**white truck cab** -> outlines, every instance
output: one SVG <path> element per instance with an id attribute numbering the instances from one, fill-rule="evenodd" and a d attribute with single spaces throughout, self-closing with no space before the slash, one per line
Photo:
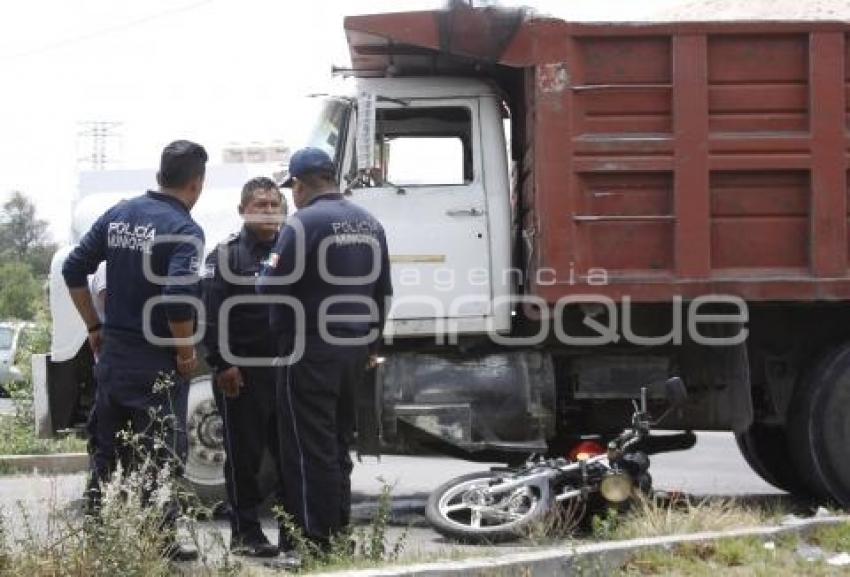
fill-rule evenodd
<path id="1" fill-rule="evenodd" d="M 340 182 L 351 200 L 367 208 L 385 227 L 391 255 L 394 296 L 386 333 L 393 337 L 429 336 L 450 333 L 454 335 L 509 331 L 511 278 L 506 272 L 511 266 L 511 226 L 509 178 L 500 97 L 493 87 L 482 81 L 458 78 L 386 79 L 361 79 L 357 86 L 357 99 L 329 99 L 311 143 L 326 149 L 339 164 Z M 359 150 L 372 144 L 373 150 L 364 154 Z"/>

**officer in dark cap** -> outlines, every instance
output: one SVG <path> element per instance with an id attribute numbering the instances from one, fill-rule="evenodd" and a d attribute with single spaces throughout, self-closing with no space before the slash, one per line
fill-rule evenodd
<path id="1" fill-rule="evenodd" d="M 94 459 L 95 489 L 109 478 L 115 468 L 117 452 L 122 449 L 118 434 L 129 423 L 133 433 L 141 436 L 145 451 L 160 468 L 167 466 L 179 477 L 187 451 L 186 425 L 189 378 L 198 364 L 192 337 L 195 332 L 196 309 L 201 308 L 199 267 L 203 256 L 204 233 L 189 213 L 203 190 L 207 154 L 202 146 L 182 139 L 166 146 L 162 153 L 158 179 L 159 189 L 118 203 L 100 216 L 64 262 L 63 275 L 74 303 L 88 329 L 90 346 L 98 361 L 94 370 L 98 386 L 96 398 L 96 445 Z M 107 296 L 103 323 L 99 320 L 86 279 L 105 259 Z M 197 557 L 197 551 L 176 545 L 172 539 L 167 553 L 181 559 Z M 174 501 L 166 511 L 166 522 L 172 526 L 179 511 Z"/>
<path id="2" fill-rule="evenodd" d="M 335 165 L 323 150 L 305 147 L 290 158 L 288 182 L 298 211 L 288 219 L 258 286 L 258 292 L 275 297 L 280 302 L 272 306 L 271 319 L 281 357 L 290 357 L 277 373 L 279 421 L 285 511 L 291 515 L 306 537 L 322 548 L 349 523 L 351 458 L 348 452 L 354 429 L 354 394 L 381 337 L 387 301 L 392 292 L 386 238 L 381 224 L 365 209 L 349 201 L 339 192 Z"/>
<path id="3" fill-rule="evenodd" d="M 258 479 L 264 455 L 270 452 L 277 464 L 278 446 L 275 413 L 275 376 L 269 360 L 275 355 L 276 349 L 268 321 L 268 307 L 257 303 L 236 305 L 227 313 L 226 304 L 246 295 L 256 299 L 255 282 L 275 243 L 287 209 L 285 199 L 274 182 L 264 176 L 247 181 L 243 187 L 238 211 L 244 222 L 242 229 L 217 247 L 207 258 L 203 283 L 207 313 L 207 329 L 204 341 L 208 352 L 207 361 L 214 371 L 214 395 L 218 410 L 223 419 L 226 457 L 224 472 L 230 510 L 231 550 L 236 554 L 260 557 L 276 556 L 279 548 L 270 544 L 261 527 L 257 510 L 264 498 Z"/>

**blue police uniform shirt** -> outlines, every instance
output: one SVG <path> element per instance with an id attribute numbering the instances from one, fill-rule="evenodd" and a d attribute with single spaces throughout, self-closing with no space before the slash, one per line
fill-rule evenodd
<path id="1" fill-rule="evenodd" d="M 150 191 L 142 195 L 120 202 L 105 212 L 93 225 L 65 261 L 62 271 L 66 284 L 71 288 L 87 286 L 87 276 L 95 271 L 101 261 L 107 260 L 107 293 L 104 328 L 111 335 L 127 342 L 144 344 L 143 311 L 146 302 L 155 297 L 165 297 L 165 301 L 150 310 L 150 328 L 157 337 L 172 337 L 167 322 L 192 320 L 195 308 L 185 302 L 168 302 L 169 297 L 200 297 L 199 270 L 203 254 L 204 232 L 192 218 L 187 207 L 178 198 L 162 193 Z M 150 269 L 158 278 L 151 278 L 144 273 L 143 260 L 150 258 Z"/>
<path id="2" fill-rule="evenodd" d="M 256 287 L 259 294 L 292 296 L 304 308 L 304 327 L 299 327 L 291 305 L 271 305 L 271 326 L 275 333 L 292 336 L 299 330 L 308 336 L 320 335 L 319 326 L 322 303 L 330 297 L 340 299 L 325 310 L 328 315 L 359 317 L 346 319 L 330 318 L 325 324 L 329 333 L 338 336 L 364 336 L 374 328 L 382 329 L 386 315 L 386 301 L 392 293 L 388 248 L 383 227 L 367 210 L 348 201 L 340 193 L 329 193 L 317 197 L 290 217 L 281 232 L 268 264 L 263 271 Z M 364 304 L 371 299 L 375 307 Z M 360 277 L 357 282 L 351 282 L 354 277 Z"/>
<path id="3" fill-rule="evenodd" d="M 206 313 L 206 329 L 203 343 L 207 350 L 207 361 L 210 366 L 221 371 L 231 366 L 221 355 L 220 345 L 222 336 L 226 339 L 230 349 L 236 356 L 261 357 L 275 356 L 277 348 L 270 330 L 268 307 L 255 303 L 235 306 L 228 315 L 228 335 L 222 335 L 219 317 L 222 308 L 230 298 L 254 297 L 256 279 L 267 264 L 270 253 L 276 243 L 277 235 L 271 240 L 261 240 L 246 225 L 241 230 L 217 246 L 206 258 L 202 283 Z M 239 277 L 241 282 L 234 282 L 233 276 Z M 229 274 L 222 274 L 223 269 L 229 269 Z"/>

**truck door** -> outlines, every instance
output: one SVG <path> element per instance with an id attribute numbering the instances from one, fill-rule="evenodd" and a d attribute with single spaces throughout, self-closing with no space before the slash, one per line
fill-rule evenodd
<path id="1" fill-rule="evenodd" d="M 423 321 L 422 332 L 431 332 L 424 327 L 439 319 L 458 319 L 470 322 L 453 325 L 453 332 L 481 331 L 488 316 L 492 314 L 492 302 L 490 246 L 480 140 L 478 100 L 413 100 L 408 103 L 378 101 L 375 117 L 375 167 L 372 172 L 373 187 L 353 189 L 352 199 L 363 205 L 381 221 L 386 229 L 390 251 L 395 292 L 391 317 L 404 332 L 416 333 L 416 321 Z"/>

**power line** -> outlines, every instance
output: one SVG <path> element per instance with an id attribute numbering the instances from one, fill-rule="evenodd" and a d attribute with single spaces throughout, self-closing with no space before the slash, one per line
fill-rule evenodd
<path id="1" fill-rule="evenodd" d="M 201 1 L 164 11 L 133 20 L 117 24 L 87 33 L 67 38 L 36 48 L 16 53 L 0 54 L 0 61 L 31 57 L 65 47 L 136 27 L 163 18 L 177 14 L 187 12 L 213 2 L 215 0 L 201 0 Z"/>

